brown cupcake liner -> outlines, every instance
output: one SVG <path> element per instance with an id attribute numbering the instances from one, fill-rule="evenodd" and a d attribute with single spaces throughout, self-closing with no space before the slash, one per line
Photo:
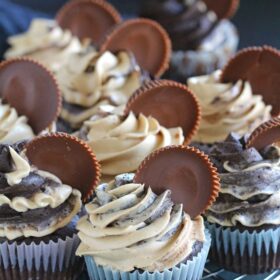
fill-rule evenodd
<path id="1" fill-rule="evenodd" d="M 168 68 L 171 55 L 171 41 L 167 33 L 162 26 L 155 21 L 149 19 L 143 18 L 138 18 L 136 19 L 126 20 L 112 28 L 110 33 L 109 31 L 105 37 L 104 37 L 100 47 L 100 51 L 103 52 L 107 50 L 115 52 L 116 51 L 124 50 L 131 51 L 135 56 L 138 63 L 142 68 L 150 73 L 156 77 L 160 77 Z M 150 44 L 149 48 L 140 48 L 139 45 L 141 45 L 143 37 L 143 30 L 145 30 L 146 40 L 149 38 Z M 138 27 L 146 27 L 140 31 L 140 35 L 138 40 L 136 36 Z M 147 53 L 152 51 L 155 53 L 147 60 Z M 133 39 L 129 39 L 129 35 L 131 34 L 130 30 L 133 30 Z M 156 32 L 159 37 L 155 37 L 150 31 Z M 160 42 L 155 40 L 160 37 Z M 153 49 L 151 48 L 151 44 L 153 45 Z M 159 49 L 162 48 L 162 51 Z"/>
<path id="2" fill-rule="evenodd" d="M 193 218 L 201 214 L 212 205 L 218 196 L 220 188 L 220 181 L 217 170 L 211 162 L 208 156 L 194 147 L 188 147 L 180 145 L 178 146 L 170 146 L 159 149 L 147 156 L 137 170 L 134 179 L 135 183 L 142 183 L 148 186 L 150 186 L 155 193 L 161 193 L 167 189 L 171 190 L 171 195 L 174 202 L 183 204 L 185 212 L 187 213 Z"/>
<path id="3" fill-rule="evenodd" d="M 219 19 L 230 18 L 234 16 L 237 11 L 239 7 L 240 1 L 238 0 L 203 0 L 203 1 L 210 10 L 214 11 L 217 16 Z"/>
<path id="4" fill-rule="evenodd" d="M 94 12 L 96 13 L 95 9 L 103 10 L 105 14 L 98 13 L 98 17 L 92 16 L 91 20 L 96 19 L 98 26 L 99 33 L 102 26 L 101 34 L 98 35 L 96 39 L 96 29 L 93 22 L 87 28 L 94 30 L 94 35 L 90 36 L 90 39 L 96 44 L 100 43 L 100 41 L 105 34 L 110 28 L 116 24 L 120 23 L 122 20 L 120 13 L 109 3 L 103 0 L 72 0 L 64 5 L 58 12 L 56 16 L 56 20 L 60 26 L 64 29 L 70 29 L 70 31 L 80 39 L 85 39 L 84 34 L 85 27 L 83 21 L 84 21 L 84 17 L 81 17 L 81 23 L 76 23 L 76 25 L 72 26 L 76 22 L 71 22 L 72 13 L 81 15 L 83 11 L 80 9 L 85 5 L 92 6 Z M 91 9 L 86 9 L 85 17 L 87 17 Z M 99 25 L 102 23 L 100 16 L 104 16 L 103 21 L 104 26 Z"/>
<path id="5" fill-rule="evenodd" d="M 249 137 L 246 142 L 246 148 L 250 148 L 253 147 L 259 150 L 266 147 L 266 146 L 275 144 L 280 141 L 280 117 L 276 117 L 262 124 L 253 131 Z"/>
<path id="6" fill-rule="evenodd" d="M 26 156 L 33 165 L 42 170 L 52 173 L 58 177 L 63 183 L 68 184 L 82 193 L 83 202 L 87 202 L 93 194 L 95 188 L 99 183 L 101 172 L 100 166 L 91 148 L 83 141 L 75 137 L 65 133 L 51 133 L 38 136 L 26 144 Z"/>
<path id="7" fill-rule="evenodd" d="M 1 98 L 11 106 L 16 109 L 19 115 L 24 115 L 28 118 L 28 122 L 36 134 L 38 134 L 52 125 L 56 120 L 60 112 L 62 104 L 62 96 L 57 82 L 51 71 L 42 64 L 33 59 L 25 57 L 20 57 L 6 60 L 0 63 L 0 92 Z M 27 84 L 27 78 L 31 79 L 33 91 L 29 90 L 26 93 L 27 95 L 33 93 L 33 98 L 38 98 L 31 102 L 29 97 L 24 104 L 24 99 L 19 97 L 18 95 L 23 94 L 22 84 Z M 30 70 L 28 72 L 27 66 L 38 68 L 32 71 L 38 73 L 39 69 L 44 77 L 35 76 L 38 80 L 37 84 L 40 88 L 34 88 L 35 83 L 35 79 Z M 39 103 L 39 107 L 36 111 L 37 106 L 34 109 L 34 103 Z M 46 95 L 43 101 L 42 99 L 42 94 Z M 14 69 L 6 69 L 13 66 L 14 63 Z M 12 79 L 13 85 L 8 84 Z M 25 67 L 20 64 L 26 64 Z M 22 78 L 22 82 L 18 80 Z M 47 79 L 49 79 L 46 86 Z M 18 75 L 22 74 L 22 76 Z"/>
<path id="8" fill-rule="evenodd" d="M 272 105 L 272 115 L 277 117 L 280 113 L 280 95 L 278 91 L 280 84 L 280 51 L 270 46 L 265 46 L 259 47 L 248 47 L 238 52 L 227 64 L 222 71 L 220 78 L 221 82 L 235 82 L 240 79 L 249 81 L 255 94 L 262 95 L 264 100 L 267 105 Z"/>
<path id="9" fill-rule="evenodd" d="M 186 86 L 177 82 L 169 80 L 154 80 L 146 83 L 135 92 L 128 101 L 125 108 L 124 113 L 127 114 L 131 111 L 137 114 L 142 113 L 145 115 L 155 117 L 159 122 L 159 123 L 167 128 L 178 127 L 182 127 L 185 139 L 184 143 L 187 145 L 198 130 L 201 117 L 201 111 L 199 103 L 197 99 L 190 89 Z M 167 109 L 172 110 L 169 115 L 166 115 Z M 170 94 L 170 98 L 165 98 L 166 94 Z M 174 116 L 174 120 L 170 118 L 170 115 Z M 162 103 L 159 106 L 160 98 Z M 164 109 L 162 104 L 165 104 Z M 185 93 L 185 96 L 181 95 Z M 180 109 L 179 106 L 183 106 Z"/>

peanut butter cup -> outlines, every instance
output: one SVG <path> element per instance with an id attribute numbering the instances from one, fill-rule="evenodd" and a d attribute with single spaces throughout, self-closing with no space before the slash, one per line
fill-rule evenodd
<path id="1" fill-rule="evenodd" d="M 152 20 L 142 18 L 125 21 L 114 27 L 112 31 L 108 33 L 101 45 L 101 51 L 105 51 L 108 50 L 114 52 L 123 50 L 130 51 L 135 55 L 137 61 L 142 68 L 156 77 L 158 77 L 162 75 L 168 67 L 171 53 L 171 43 L 167 32 L 156 22 Z"/>
<path id="2" fill-rule="evenodd" d="M 137 90 L 129 100 L 125 109 L 125 113 L 127 114 L 132 110 L 136 115 L 141 113 L 147 116 L 151 116 L 158 120 L 160 124 L 167 128 L 182 127 L 184 134 L 186 144 L 190 141 L 192 137 L 198 129 L 200 118 L 200 106 L 194 94 L 184 85 L 173 81 L 165 80 L 160 80 L 156 81 L 152 81 L 147 83 Z"/>
<path id="3" fill-rule="evenodd" d="M 28 58 L 16 58 L 14 59 L 6 60 L 0 64 L 0 96 L 4 103 L 6 102 L 17 110 L 18 114 L 26 116 L 29 124 L 35 133 L 37 134 L 50 126 L 56 119 L 59 113 L 61 105 L 61 97 L 56 80 L 49 70 L 47 70 L 44 66 L 37 62 Z"/>
<path id="4" fill-rule="evenodd" d="M 72 34 L 76 36 L 81 40 L 87 38 L 91 39 L 94 44 L 99 44 L 101 39 L 106 32 L 113 26 L 121 21 L 121 17 L 115 8 L 106 1 L 100 0 L 73 0 L 63 6 L 57 14 L 56 19 L 61 28 L 70 30 Z"/>
<path id="5" fill-rule="evenodd" d="M 209 10 L 213 10 L 219 19 L 229 18 L 233 17 L 237 10 L 239 6 L 239 0 L 203 0 L 207 6 Z"/>
<path id="6" fill-rule="evenodd" d="M 253 147 L 257 149 L 258 150 L 260 150 L 271 144 L 275 144 L 280 141 L 280 118 L 276 117 L 262 124 L 254 130 L 247 140 L 246 143 L 246 147 L 248 148 Z"/>
<path id="7" fill-rule="evenodd" d="M 134 180 L 137 183 L 141 183 L 151 187 L 154 192 L 158 194 L 168 189 L 171 190 L 172 199 L 177 203 L 182 203 L 185 211 L 193 218 L 204 212 L 217 198 L 220 186 L 218 174 L 216 169 L 212 164 L 207 156 L 199 150 L 192 147 L 178 146 L 170 146 L 158 150 L 149 155 L 141 164 L 136 173 Z"/>
<path id="8" fill-rule="evenodd" d="M 261 47 L 250 47 L 240 51 L 235 57 L 231 59 L 223 70 L 221 77 L 221 82 L 235 82 L 239 79 L 249 81 L 255 94 L 262 95 L 264 100 L 267 105 L 272 105 L 272 115 L 277 117 L 280 113 L 280 95 L 279 91 L 280 85 L 280 51 L 269 46 L 265 46 Z"/>
<path id="9" fill-rule="evenodd" d="M 92 194 L 99 181 L 100 175 L 100 166 L 95 156 L 89 146 L 84 142 L 73 136 L 63 133 L 54 133 L 37 137 L 26 145 L 26 155 L 31 163 L 41 170 L 47 171 L 59 177 L 63 183 L 68 184 L 74 188 L 78 189 L 82 194 L 83 201 L 86 201 Z"/>

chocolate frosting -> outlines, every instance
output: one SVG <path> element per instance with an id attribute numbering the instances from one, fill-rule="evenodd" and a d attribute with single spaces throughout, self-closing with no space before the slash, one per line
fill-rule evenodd
<path id="1" fill-rule="evenodd" d="M 206 213 L 207 220 L 214 223 L 217 223 L 223 226 L 234 226 L 257 227 L 265 225 L 280 225 L 280 212 L 279 208 L 280 198 L 280 155 L 279 148 L 275 146 L 268 146 L 264 149 L 258 151 L 254 148 L 245 149 L 245 138 L 240 139 L 236 134 L 230 134 L 224 142 L 216 143 L 212 146 L 199 147 L 208 153 L 213 162 L 219 170 L 221 182 L 221 188 L 219 197 Z"/>
<path id="2" fill-rule="evenodd" d="M 196 50 L 215 27 L 217 23 L 217 19 L 214 13 L 207 10 L 205 3 L 201 1 L 166 0 L 146 0 L 144 3 L 141 15 L 157 21 L 166 29 L 172 41 L 173 50 L 191 49 Z"/>

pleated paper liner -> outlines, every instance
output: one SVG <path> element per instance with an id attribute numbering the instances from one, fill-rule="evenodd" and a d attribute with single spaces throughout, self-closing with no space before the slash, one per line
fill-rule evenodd
<path id="1" fill-rule="evenodd" d="M 145 84 L 134 93 L 127 103 L 125 110 L 125 115 L 132 111 L 136 114 L 140 114 L 141 113 L 147 116 L 151 116 L 158 120 L 160 124 L 167 128 L 181 127 L 184 133 L 185 143 L 188 144 L 198 128 L 201 116 L 200 106 L 194 94 L 184 85 L 174 81 L 164 80 L 159 80 L 155 81 L 151 81 Z"/>
<path id="2" fill-rule="evenodd" d="M 117 10 L 110 4 L 106 1 L 100 0 L 72 0 L 63 6 L 58 12 L 56 16 L 56 19 L 60 27 L 64 29 L 70 30 L 73 35 L 77 36 L 80 40 L 85 39 L 90 39 L 94 44 L 98 45 L 106 32 L 112 28 L 116 24 L 121 22 L 121 17 Z"/>
<path id="3" fill-rule="evenodd" d="M 5 61 L 0 64 L 0 98 L 6 103 L 15 108 L 19 115 L 25 115 L 28 119 L 28 123 L 32 128 L 35 134 L 38 134 L 49 127 L 55 122 L 61 107 L 61 95 L 56 81 L 52 73 L 40 63 L 28 58 L 17 58 L 11 59 Z"/>
<path id="4" fill-rule="evenodd" d="M 171 194 L 172 200 L 176 203 L 182 203 L 185 211 L 188 214 L 193 218 L 201 214 L 215 201 L 220 189 L 220 182 L 216 168 L 213 165 L 205 154 L 197 149 L 192 147 L 178 146 L 169 146 L 157 150 L 148 156 L 141 164 L 136 172 L 134 180 L 137 183 L 141 183 L 151 187 L 154 192 L 158 194 L 162 193 L 167 189 L 171 190 Z"/>
<path id="5" fill-rule="evenodd" d="M 208 9 L 213 11 L 217 15 L 218 19 L 230 18 L 234 16 L 239 6 L 240 2 L 239 0 L 202 0 L 204 1 Z"/>
<path id="6" fill-rule="evenodd" d="M 45 134 L 34 139 L 26 145 L 26 156 L 33 165 L 42 170 L 52 173 L 62 180 L 62 182 L 71 186 L 81 192 L 83 201 L 85 202 L 90 198 L 99 182 L 100 176 L 100 166 L 94 154 L 89 146 L 81 140 L 73 136 L 63 133 L 53 133 L 51 134 Z"/>
<path id="7" fill-rule="evenodd" d="M 101 52 L 108 51 L 115 52 L 123 50 L 130 51 L 135 55 L 137 61 L 141 68 L 147 71 L 154 76 L 158 77 L 162 75 L 168 67 L 171 54 L 171 42 L 167 33 L 158 23 L 149 19 L 139 18 L 135 19 L 127 20 L 115 26 L 104 38 L 100 48 Z"/>
<path id="8" fill-rule="evenodd" d="M 253 93 L 263 96 L 264 102 L 268 105 L 272 105 L 272 115 L 277 117 L 280 113 L 280 90 L 279 92 L 280 84 L 280 51 L 269 46 L 264 46 L 262 47 L 251 47 L 241 50 L 236 56 L 231 59 L 222 71 L 221 80 L 223 82 L 235 82 L 240 79 L 242 80 L 249 81 L 252 87 Z"/>
<path id="9" fill-rule="evenodd" d="M 262 124 L 253 131 L 249 137 L 246 142 L 246 147 L 249 148 L 253 147 L 257 149 L 258 150 L 260 150 L 266 147 L 266 146 L 275 144 L 279 146 L 280 138 L 280 118 L 276 117 Z"/>

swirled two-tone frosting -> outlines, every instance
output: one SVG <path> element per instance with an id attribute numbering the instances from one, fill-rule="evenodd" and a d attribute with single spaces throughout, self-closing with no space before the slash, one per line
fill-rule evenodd
<path id="1" fill-rule="evenodd" d="M 34 167 L 29 165 L 28 161 L 14 150 L 11 146 L 0 145 L 0 236 L 12 240 L 21 237 L 42 237 L 50 234 L 67 225 L 78 212 L 81 206 L 81 195 L 79 191 L 69 186 L 64 184 L 55 176 L 47 172 L 39 170 Z"/>
<path id="2" fill-rule="evenodd" d="M 111 114 L 99 117 L 97 116 L 90 120 L 85 122 L 80 133 L 80 137 L 87 141 L 93 150 L 102 167 L 102 171 L 103 175 L 115 175 L 135 171 L 146 156 L 155 150 L 166 146 L 183 144 L 184 139 L 182 129 L 179 127 L 168 129 L 160 125 L 158 121 L 152 117 L 147 117 L 141 114 L 138 117 L 131 112 L 126 116 L 122 116 L 115 114 Z"/>
<path id="3" fill-rule="evenodd" d="M 157 21 L 166 29 L 172 41 L 173 50 L 188 50 L 209 49 L 210 44 L 212 49 L 221 43 L 222 37 L 222 32 L 218 32 L 219 28 L 223 28 L 223 22 L 219 23 L 214 12 L 208 10 L 204 2 L 203 1 L 189 0 L 155 0 L 151 1 L 147 0 L 143 6 L 142 15 Z"/>
<path id="4" fill-rule="evenodd" d="M 13 108 L 11 107 L 7 104 L 3 104 L 1 98 L 0 101 L 0 143 L 8 144 L 12 144 L 18 142 L 16 141 L 26 140 L 30 139 L 34 137 L 34 134 L 32 129 L 27 123 L 27 118 L 24 116 L 18 116 L 17 111 Z"/>
<path id="5" fill-rule="evenodd" d="M 211 159 L 217 167 L 219 171 L 221 180 L 221 187 L 220 194 L 215 203 L 210 207 L 206 213 L 207 220 L 212 223 L 216 223 L 222 226 L 233 226 L 256 227 L 270 225 L 280 225 L 280 152 L 278 147 L 270 146 L 260 152 L 253 148 L 245 149 L 243 139 L 239 140 L 237 136 L 232 134 L 223 142 L 215 143 L 210 149 L 206 147 L 206 152 L 209 154 Z"/>
<path id="6" fill-rule="evenodd" d="M 63 107 L 61 113 L 61 118 L 65 121 L 70 124 L 72 128 L 79 128 L 83 122 L 98 112 L 100 105 L 109 104 L 117 106 L 125 104 L 134 91 L 142 85 L 143 77 L 140 67 L 136 63 L 132 54 L 125 52 L 119 52 L 115 54 L 108 52 L 101 54 L 97 54 L 92 52 L 81 56 L 75 56 L 57 75 L 58 80 L 61 88 L 64 100 Z"/>
<path id="7" fill-rule="evenodd" d="M 53 71 L 57 71 L 68 62 L 72 55 L 78 53 L 82 52 L 91 48 L 88 41 L 80 42 L 78 38 L 73 36 L 70 31 L 61 29 L 55 21 L 44 19 L 33 19 L 29 28 L 25 33 L 13 36 L 8 38 L 8 43 L 10 44 L 10 48 L 5 54 L 5 58 L 9 58 L 21 56 L 28 56 L 41 62 L 47 66 Z"/>
<path id="8" fill-rule="evenodd" d="M 142 269 L 146 271 L 164 270 L 173 267 L 183 261 L 198 253 L 205 239 L 203 221 L 200 216 L 193 220 L 183 211 L 182 205 L 172 203 L 170 196 L 170 191 L 166 191 L 160 195 L 154 194 L 150 188 L 145 188 L 144 185 L 133 183 L 133 174 L 124 174 L 116 177 L 115 180 L 107 184 L 103 184 L 96 188 L 94 201 L 85 206 L 88 214 L 80 220 L 77 226 L 81 243 L 77 251 L 77 255 L 92 255 L 97 264 L 111 267 L 123 271 L 131 271 L 135 269 Z"/>
<path id="9" fill-rule="evenodd" d="M 271 106 L 266 105 L 260 95 L 254 95 L 251 87 L 248 82 L 239 81 L 235 83 L 224 83 L 218 82 L 222 71 L 217 71 L 212 74 L 207 76 L 195 77 L 188 79 L 188 86 L 194 93 L 199 100 L 201 106 L 202 118 L 198 132 L 192 140 L 205 143 L 211 143 L 224 140 L 230 132 L 234 132 L 242 136 L 249 132 L 253 131 L 259 125 L 270 118 Z"/>

